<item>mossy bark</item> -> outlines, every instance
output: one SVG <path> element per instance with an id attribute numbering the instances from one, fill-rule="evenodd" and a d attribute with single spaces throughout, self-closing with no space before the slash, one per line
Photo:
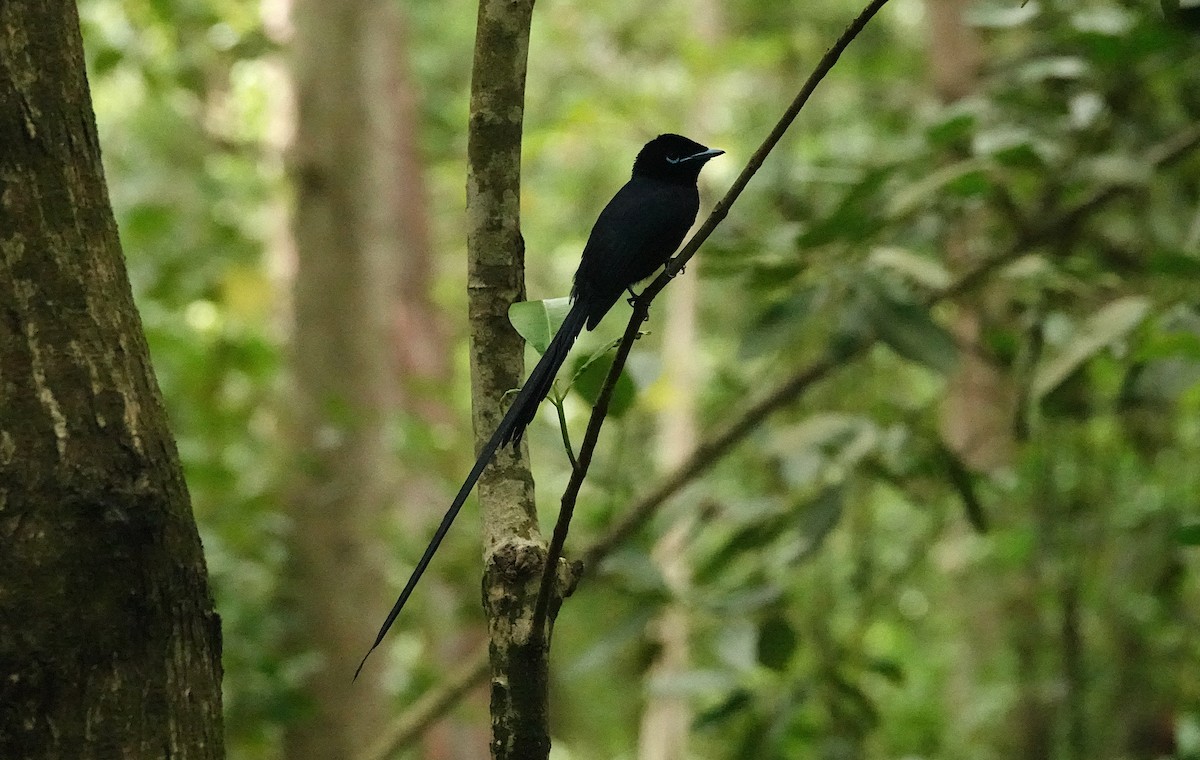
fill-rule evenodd
<path id="1" fill-rule="evenodd" d="M 199 537 L 126 273 L 102 171 L 75 4 L 66 0 L 0 4 L 0 758 L 223 758 L 220 688 L 220 627 L 209 590 Z"/>
<path id="2" fill-rule="evenodd" d="M 502 416 L 504 392 L 521 384 L 523 373 L 523 342 L 508 321 L 508 306 L 524 297 L 524 253 L 519 211 L 521 144 L 526 66 L 533 0 L 480 0 L 473 68 L 468 147 L 469 173 L 467 188 L 471 360 L 475 436 L 478 446 L 490 436 Z M 499 760 L 548 758 L 550 744 L 547 717 L 547 638 L 533 634 L 531 623 L 546 547 L 538 529 L 533 486 L 524 449 L 517 453 L 506 447 L 478 481 L 484 516 L 485 572 L 483 594 L 488 621 L 492 672 L 491 680 L 492 756 Z"/>

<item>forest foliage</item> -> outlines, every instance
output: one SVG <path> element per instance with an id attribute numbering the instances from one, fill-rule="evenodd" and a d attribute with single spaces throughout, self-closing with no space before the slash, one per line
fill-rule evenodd
<path id="1" fill-rule="evenodd" d="M 984 53 L 976 91 L 947 105 L 929 85 L 928 4 L 894 0 L 851 48 L 684 276 L 699 280 L 696 394 L 701 435 L 735 416 L 748 400 L 824 356 L 838 357 L 839 368 L 723 458 L 589 575 L 563 609 L 555 634 L 553 706 L 556 748 L 570 758 L 630 757 L 642 707 L 655 694 L 683 695 L 693 709 L 694 757 L 1154 758 L 1200 756 L 1200 319 L 1200 38 L 1156 7 L 1116 1 L 973 3 L 968 17 Z M 278 455 L 288 329 L 286 236 L 288 97 L 285 24 L 273 7 L 229 0 L 84 0 L 80 10 L 109 186 L 139 307 L 180 448 L 224 624 L 226 713 L 231 757 L 276 757 L 280 728 L 303 712 L 306 657 L 283 653 L 289 618 L 277 602 L 289 526 L 279 499 L 288 464 Z M 640 3 L 539 3 L 529 64 L 522 207 L 530 297 L 563 297 L 593 218 L 627 174 L 636 147 L 660 131 L 679 131 L 728 152 L 706 170 L 701 192 L 710 204 L 734 177 L 818 58 L 858 8 L 842 2 Z M 433 474 L 447 501 L 471 462 L 462 225 L 468 80 L 475 8 L 464 0 L 407 4 L 409 59 L 422 101 L 421 141 L 437 250 L 435 300 L 452 327 L 453 380 L 425 391 L 452 412 L 446 419 L 397 418 L 393 424 L 396 461 Z M 660 327 L 652 317 L 581 497 L 568 553 L 600 533 L 657 476 L 654 414 L 674 392 L 660 377 Z M 427 662 L 429 597 L 416 600 L 392 647 L 397 710 L 440 678 Z M 455 589 L 453 617 L 463 629 L 479 628 L 477 536 L 465 520 L 433 570 Z M 529 431 L 544 525 L 550 524 L 569 471 L 553 414 L 545 413 Z M 688 611 L 692 660 L 687 671 L 652 680 L 650 623 L 669 599 Z M 690 581 L 673 584 L 650 556 L 658 536 L 683 524 Z M 594 369 L 564 401 L 566 420 L 580 431 L 597 384 Z M 424 538 L 392 534 L 397 583 L 423 547 Z M 581 342 L 577 364 L 620 334 L 620 315 Z M 949 431 L 965 418 L 975 436 L 963 441 Z"/>

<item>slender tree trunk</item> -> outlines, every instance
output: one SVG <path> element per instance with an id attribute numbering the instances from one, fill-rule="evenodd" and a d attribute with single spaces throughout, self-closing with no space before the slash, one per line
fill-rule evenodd
<path id="1" fill-rule="evenodd" d="M 103 176 L 74 2 L 0 3 L 0 758 L 223 758 L 220 689 L 220 629 L 211 598 L 198 534 L 127 278 Z"/>
<path id="2" fill-rule="evenodd" d="M 525 78 L 533 0 L 480 0 L 472 76 L 468 152 L 469 172 L 467 184 L 469 308 L 474 429 L 477 447 L 490 436 L 501 417 L 503 393 L 520 385 L 523 373 L 523 343 L 507 319 L 509 305 L 525 297 L 523 272 L 524 254 L 519 212 L 521 147 Z M 549 757 L 547 638 L 533 633 L 532 618 L 546 550 L 538 529 L 532 480 L 524 450 L 517 452 L 505 447 L 479 480 L 478 491 L 484 514 L 484 605 L 488 620 L 491 664 L 492 757 L 502 760 L 533 760 Z"/>
<path id="3" fill-rule="evenodd" d="M 289 759 L 351 758 L 371 746 L 386 715 L 387 699 L 381 687 L 382 660 L 365 669 L 356 683 L 350 680 L 390 601 L 383 581 L 378 540 L 386 509 L 394 503 L 393 467 L 386 432 L 395 408 L 395 369 L 391 337 L 395 304 L 395 262 L 403 231 L 389 202 L 392 195 L 391 115 L 378 91 L 382 84 L 380 53 L 389 49 L 384 35 L 393 9 L 381 0 L 338 2 L 299 0 L 293 8 L 297 120 L 292 159 L 296 188 L 294 231 L 297 260 L 293 293 L 292 406 L 296 470 L 290 478 L 289 510 L 293 519 L 291 593 L 299 621 L 293 645 L 318 657 L 305 686 L 311 709 L 304 720 L 288 726 L 285 743 Z"/>

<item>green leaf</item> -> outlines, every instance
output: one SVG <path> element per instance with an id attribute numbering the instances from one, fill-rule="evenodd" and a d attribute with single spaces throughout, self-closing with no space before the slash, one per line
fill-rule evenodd
<path id="1" fill-rule="evenodd" d="M 570 298 L 560 298 L 520 302 L 511 305 L 509 311 L 509 319 L 514 328 L 539 354 L 544 354 L 550 342 L 564 320 L 570 308 Z"/>
<path id="2" fill-rule="evenodd" d="M 1133 156 L 1110 153 L 1096 156 L 1082 164 L 1083 173 L 1098 182 L 1108 185 L 1126 187 L 1146 187 L 1154 177 L 1154 169 L 1144 160 Z"/>
<path id="3" fill-rule="evenodd" d="M 596 357 L 582 360 L 578 365 L 572 381 L 572 388 L 592 406 L 596 403 L 615 356 L 612 351 Z M 618 419 L 632 407 L 637 395 L 636 386 L 628 374 L 622 373 L 617 381 L 610 399 L 608 415 Z"/>
<path id="4" fill-rule="evenodd" d="M 1088 360 L 1112 344 L 1126 336 L 1146 318 L 1150 308 L 1150 300 L 1139 296 L 1130 296 L 1111 302 L 1092 315 L 1058 351 L 1041 363 L 1035 372 L 1032 389 L 1034 399 L 1040 399 L 1059 386 Z"/>
<path id="5" fill-rule="evenodd" d="M 808 541 L 794 561 L 805 559 L 818 551 L 828 536 L 838 524 L 843 513 L 845 489 L 841 484 L 827 486 L 814 498 L 802 512 L 802 531 Z"/>
<path id="6" fill-rule="evenodd" d="M 1163 250 L 1158 250 L 1151 255 L 1147 267 L 1150 273 L 1172 277 L 1193 279 L 1200 278 L 1200 257 L 1183 251 Z"/>
<path id="7" fill-rule="evenodd" d="M 931 144 L 938 147 L 945 147 L 957 144 L 970 136 L 976 127 L 977 117 L 974 112 L 960 107 L 948 107 L 939 120 L 929 125 L 926 129 L 926 135 Z"/>
<path id="8" fill-rule="evenodd" d="M 731 692 L 725 699 L 714 706 L 698 714 L 693 725 L 693 729 L 702 729 L 712 727 L 722 723 L 731 717 L 753 706 L 753 692 L 745 688 L 738 688 Z"/>
<path id="9" fill-rule="evenodd" d="M 880 247 L 873 250 L 868 259 L 869 265 L 881 269 L 889 269 L 915 283 L 924 287 L 940 289 L 949 285 L 951 281 L 951 274 L 939 261 L 899 247 Z"/>
<path id="10" fill-rule="evenodd" d="M 1175 532 L 1176 540 L 1181 544 L 1189 546 L 1200 546 L 1200 521 L 1188 523 L 1179 527 Z"/>
<path id="11" fill-rule="evenodd" d="M 885 344 L 902 357 L 944 373 L 950 372 L 957 363 L 957 347 L 951 334 L 935 322 L 927 309 L 900 294 L 897 287 L 888 286 L 885 282 L 867 277 L 861 290 L 862 305 L 873 328 Z"/>
<path id="12" fill-rule="evenodd" d="M 878 213 L 881 201 L 880 196 L 884 184 L 891 174 L 891 169 L 875 169 L 866 174 L 846 192 L 833 211 L 821 217 L 799 236 L 797 245 L 802 248 L 811 248 L 837 241 L 843 243 L 863 240 L 871 236 L 883 226 L 884 221 Z"/>
<path id="13" fill-rule="evenodd" d="M 768 305 L 748 331 L 744 334 L 738 355 L 743 358 L 750 358 L 777 351 L 786 343 L 794 338 L 795 331 L 804 318 L 813 310 L 819 290 L 814 286 L 805 286 L 797 289 L 784 298 Z"/>
<path id="14" fill-rule="evenodd" d="M 761 624 L 758 631 L 757 658 L 766 667 L 777 672 L 785 669 L 798 646 L 798 636 L 789 621 L 780 615 L 772 615 Z"/>
<path id="15" fill-rule="evenodd" d="M 1072 16 L 1071 23 L 1074 28 L 1082 32 L 1103 35 L 1113 37 L 1124 37 L 1130 32 L 1136 22 L 1136 17 L 1132 12 L 1116 7 L 1105 7 L 1101 6 L 1079 11 Z"/>
<path id="16" fill-rule="evenodd" d="M 892 683 L 898 685 L 902 684 L 905 680 L 905 674 L 903 668 L 900 663 L 894 660 L 885 658 L 870 658 L 866 664 L 866 669 L 872 672 L 878 673 Z"/>
<path id="17" fill-rule="evenodd" d="M 1001 125 L 988 130 L 976 133 L 972 148 L 977 156 L 986 157 L 1006 167 L 1032 169 L 1044 168 L 1049 160 L 1059 151 L 1053 144 L 1038 138 L 1026 127 L 1007 125 Z"/>
<path id="18" fill-rule="evenodd" d="M 991 185 L 984 163 L 978 159 L 967 159 L 935 170 L 920 180 L 894 193 L 888 206 L 887 213 L 889 217 L 901 217 L 912 213 L 928 202 L 942 198 L 947 194 L 962 197 L 969 197 L 986 192 Z"/>
<path id="19" fill-rule="evenodd" d="M 1083 78 L 1088 72 L 1089 68 L 1088 62 L 1078 56 L 1064 55 L 1035 58 L 1018 67 L 1018 76 L 1023 82 L 1040 84 L 1048 80 L 1070 81 Z"/>

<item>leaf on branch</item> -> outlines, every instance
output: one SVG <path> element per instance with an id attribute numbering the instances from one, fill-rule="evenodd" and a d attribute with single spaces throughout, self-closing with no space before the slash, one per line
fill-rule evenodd
<path id="1" fill-rule="evenodd" d="M 1032 385 L 1033 400 L 1039 400 L 1058 387 L 1086 362 L 1111 345 L 1125 337 L 1143 321 L 1149 313 L 1150 300 L 1140 296 L 1129 296 L 1113 301 L 1088 318 L 1068 341 L 1040 364 L 1035 372 Z"/>
<path id="2" fill-rule="evenodd" d="M 520 302 L 512 304 L 509 309 L 509 319 L 514 328 L 539 354 L 544 354 L 552 339 L 564 320 L 570 308 L 570 298 L 559 298 Z"/>
<path id="3" fill-rule="evenodd" d="M 1191 546 L 1200 546 L 1200 522 L 1192 522 L 1181 526 L 1175 531 L 1176 539 L 1180 544 Z"/>
<path id="4" fill-rule="evenodd" d="M 846 244 L 867 239 L 884 226 L 884 220 L 878 212 L 885 183 L 890 177 L 893 170 L 889 168 L 877 168 L 868 172 L 846 192 L 832 212 L 824 215 L 798 237 L 797 244 L 799 248 L 812 248 L 835 242 Z"/>
<path id="5" fill-rule="evenodd" d="M 978 121 L 975 104 L 959 102 L 945 108 L 938 119 L 926 127 L 926 136 L 932 145 L 939 147 L 948 147 L 956 145 L 965 140 L 975 131 Z"/>
<path id="6" fill-rule="evenodd" d="M 939 290 L 949 286 L 952 281 L 951 273 L 938 261 L 930 257 L 923 256 L 903 248 L 892 246 L 874 248 L 868 258 L 868 265 L 880 270 L 889 270 L 920 286 Z"/>
<path id="7" fill-rule="evenodd" d="M 987 158 L 1004 167 L 1019 169 L 1043 169 L 1063 152 L 1061 148 L 1043 137 L 1037 137 L 1025 126 L 1002 125 L 976 133 L 971 150 L 978 156 Z"/>
<path id="8" fill-rule="evenodd" d="M 1183 251 L 1169 250 L 1157 250 L 1151 254 L 1147 266 L 1148 273 L 1175 278 L 1195 279 L 1200 278 L 1200 256 Z"/>
<path id="9" fill-rule="evenodd" d="M 949 196 L 963 198 L 981 195 L 988 192 L 992 185 L 985 162 L 979 159 L 967 159 L 938 169 L 895 193 L 887 207 L 887 215 L 893 218 L 904 217 L 912 214 L 928 203 Z"/>
<path id="10" fill-rule="evenodd" d="M 791 623 L 782 614 L 773 614 L 759 625 L 757 644 L 757 660 L 768 668 L 778 672 L 785 670 L 798 646 L 799 638 Z"/>
<path id="11" fill-rule="evenodd" d="M 579 361 L 574 373 L 571 387 L 591 405 L 595 406 L 613 362 L 614 354 L 611 350 Z M 631 377 L 626 373 L 622 373 L 618 378 L 609 401 L 608 414 L 615 419 L 623 416 L 633 405 L 637 396 L 637 388 Z"/>
<path id="12" fill-rule="evenodd" d="M 756 318 L 755 322 L 744 336 L 739 351 L 739 357 L 746 359 L 775 353 L 792 340 L 799 325 L 813 311 L 818 298 L 819 289 L 812 285 L 800 287 L 786 297 L 772 303 Z"/>
<path id="13" fill-rule="evenodd" d="M 933 319 L 928 309 L 884 281 L 867 276 L 860 290 L 860 303 L 873 328 L 885 344 L 902 357 L 921 364 L 944 374 L 954 370 L 959 353 L 953 336 Z"/>

